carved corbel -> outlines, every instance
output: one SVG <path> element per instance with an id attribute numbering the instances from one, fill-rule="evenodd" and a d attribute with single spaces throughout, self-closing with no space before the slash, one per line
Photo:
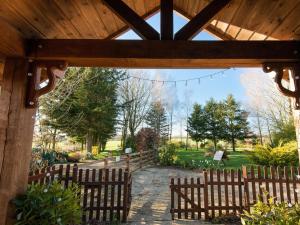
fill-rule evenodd
<path id="1" fill-rule="evenodd" d="M 295 99 L 295 109 L 300 109 L 300 63 L 298 62 L 288 62 L 286 63 L 267 63 L 263 64 L 263 71 L 267 73 L 274 71 L 276 73 L 275 77 L 275 81 L 280 92 L 282 92 L 284 95 Z M 284 71 L 286 70 L 290 70 L 291 72 L 292 80 L 294 83 L 294 90 L 287 89 L 287 88 L 283 86 L 282 81 L 284 77 Z"/>
<path id="2" fill-rule="evenodd" d="M 38 105 L 38 98 L 43 95 L 53 90 L 54 89 L 58 78 L 62 78 L 64 75 L 67 68 L 67 63 L 64 61 L 30 61 L 27 76 L 28 77 L 27 90 L 25 106 L 28 108 L 36 108 Z M 41 88 L 41 84 L 48 79 L 48 82 Z"/>

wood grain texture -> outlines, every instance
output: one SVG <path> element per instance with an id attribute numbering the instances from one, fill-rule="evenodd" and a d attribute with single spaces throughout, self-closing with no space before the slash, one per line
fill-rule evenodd
<path id="1" fill-rule="evenodd" d="M 120 40 L 116 41 L 102 40 L 45 40 L 41 39 L 33 43 L 33 47 L 27 56 L 43 60 L 47 60 L 54 59 L 67 61 L 72 66 L 100 66 L 123 67 L 151 67 L 188 68 L 215 67 L 220 68 L 238 66 L 246 67 L 261 66 L 262 63 L 267 62 L 299 61 L 300 44 L 299 41 L 166 41 L 146 41 Z"/>
<path id="2" fill-rule="evenodd" d="M 11 221 L 13 210 L 8 210 L 10 207 L 9 201 L 18 194 L 22 193 L 26 189 L 29 170 L 29 165 L 31 154 L 31 150 L 33 133 L 34 119 L 35 110 L 25 108 L 25 104 L 26 76 L 27 63 L 23 60 L 17 59 L 7 59 L 5 65 L 4 74 L 3 91 L 0 100 L 1 109 L 0 114 L 1 121 L 0 134 L 0 200 L 1 204 L 0 217 L 0 224 L 5 225 L 6 215 L 8 215 L 7 224 L 11 224 Z"/>

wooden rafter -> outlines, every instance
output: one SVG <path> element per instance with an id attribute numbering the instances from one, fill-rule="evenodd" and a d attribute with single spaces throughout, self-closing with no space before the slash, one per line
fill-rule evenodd
<path id="1" fill-rule="evenodd" d="M 215 15 L 221 11 L 231 0 L 214 0 L 210 3 L 201 11 L 184 26 L 175 34 L 174 39 L 177 40 L 189 40 L 191 39 L 198 34 L 201 30 L 205 28 L 205 24 L 206 25 L 211 22 Z"/>
<path id="2" fill-rule="evenodd" d="M 147 40 L 156 40 L 160 39 L 160 36 L 158 32 L 143 19 L 134 11 L 126 4 L 123 1 L 119 0 L 103 0 L 104 3 L 122 20 L 132 29 L 143 39 Z"/>
<path id="3" fill-rule="evenodd" d="M 292 62 L 299 61 L 300 41 L 181 41 L 167 40 L 163 41 L 155 40 L 148 41 L 132 40 L 96 40 L 86 39 L 82 40 L 50 39 L 48 40 L 42 39 L 33 42 L 30 50 L 27 56 L 33 59 L 42 60 L 63 60 L 74 66 L 97 66 L 120 67 L 140 67 L 180 68 L 204 68 L 213 67 L 220 68 L 236 66 L 247 67 L 261 66 L 262 63 L 269 62 Z"/>
<path id="4" fill-rule="evenodd" d="M 161 0 L 161 22 L 161 39 L 164 40 L 173 40 L 173 0 Z"/>

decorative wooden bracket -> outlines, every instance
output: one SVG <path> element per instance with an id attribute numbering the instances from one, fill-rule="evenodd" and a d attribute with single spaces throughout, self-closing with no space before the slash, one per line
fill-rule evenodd
<path id="1" fill-rule="evenodd" d="M 62 78 L 64 75 L 67 68 L 67 63 L 64 61 L 30 61 L 27 75 L 28 79 L 27 87 L 26 100 L 25 104 L 26 108 L 36 108 L 38 105 L 38 98 L 54 89 L 56 84 L 57 78 Z M 48 80 L 48 83 L 43 87 L 41 87 L 41 83 Z"/>
<path id="2" fill-rule="evenodd" d="M 277 84 L 278 89 L 286 96 L 291 97 L 295 99 L 295 109 L 300 109 L 300 63 L 298 62 L 288 62 L 286 63 L 267 63 L 263 64 L 263 71 L 267 73 L 274 71 L 276 73 L 275 80 Z M 282 82 L 284 74 L 284 71 L 288 69 L 291 70 L 291 74 L 293 79 L 294 85 L 294 89 L 296 90 L 290 90 L 283 86 Z"/>

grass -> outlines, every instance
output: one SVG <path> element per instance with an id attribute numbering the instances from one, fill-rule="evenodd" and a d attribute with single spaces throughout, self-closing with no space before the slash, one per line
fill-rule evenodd
<path id="1" fill-rule="evenodd" d="M 238 149 L 234 152 L 229 150 L 228 160 L 224 160 L 225 164 L 225 166 L 220 163 L 220 167 L 222 168 L 231 169 L 237 169 L 242 167 L 243 166 L 248 166 L 253 165 L 249 157 L 249 152 L 241 149 Z M 208 160 L 206 161 L 210 162 L 214 161 L 212 156 L 205 156 L 205 149 L 198 149 L 200 150 L 194 149 L 187 149 L 189 150 L 181 149 L 177 149 L 176 152 L 177 160 L 180 161 L 191 162 L 192 160 L 196 161 L 200 161 Z M 216 162 L 213 163 L 216 164 Z"/>

